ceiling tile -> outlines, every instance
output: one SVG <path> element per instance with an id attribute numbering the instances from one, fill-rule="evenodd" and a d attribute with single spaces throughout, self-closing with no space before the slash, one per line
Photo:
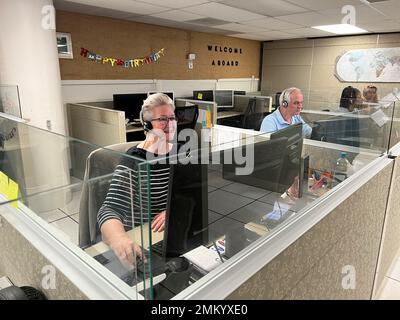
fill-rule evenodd
<path id="1" fill-rule="evenodd" d="M 185 21 L 199 19 L 204 18 L 204 16 L 201 16 L 193 13 L 181 11 L 182 10 L 170 10 L 172 11 L 161 12 L 163 13 L 152 14 L 151 16 L 160 18 L 165 19 L 177 21 Z"/>
<path id="2" fill-rule="evenodd" d="M 300 29 L 295 29 L 285 30 L 285 32 L 298 35 L 298 36 L 305 37 L 313 37 L 328 36 L 332 36 L 333 34 L 321 30 L 310 28 L 298 28 Z"/>
<path id="3" fill-rule="evenodd" d="M 382 2 L 374 3 L 373 2 L 372 6 L 377 9 L 384 14 L 389 18 L 399 18 L 400 5 L 400 1 L 396 0 L 391 0 Z"/>
<path id="4" fill-rule="evenodd" d="M 276 17 L 277 19 L 285 21 L 307 27 L 312 26 L 322 25 L 333 24 L 337 23 L 335 19 L 331 17 L 327 16 L 314 12 L 308 12 L 306 13 L 302 13 L 290 15 Z"/>
<path id="5" fill-rule="evenodd" d="M 335 1 L 329 0 L 285 0 L 288 2 L 292 3 L 296 5 L 313 11 L 317 11 L 330 9 L 341 8 L 346 5 L 358 5 L 360 4 L 360 0 L 333 0 Z"/>
<path id="6" fill-rule="evenodd" d="M 230 36 L 233 37 L 247 39 L 252 40 L 265 41 L 272 40 L 276 40 L 276 38 L 269 38 L 265 36 L 253 34 L 234 34 Z"/>
<path id="7" fill-rule="evenodd" d="M 253 0 L 249 1 L 237 0 L 220 0 L 219 2 L 238 8 L 250 11 L 255 13 L 262 14 L 268 16 L 274 16 L 291 14 L 303 12 L 307 11 L 307 10 L 292 3 L 287 2 L 282 0 L 267 0 L 269 1 L 261 0 Z"/>
<path id="8" fill-rule="evenodd" d="M 141 2 L 130 0 L 115 0 L 111 1 L 107 0 L 69 0 L 67 1 L 78 3 L 100 7 L 105 8 L 117 10 L 137 14 L 144 15 L 157 13 L 169 10 L 169 8 L 162 6 L 157 6 Z"/>
<path id="9" fill-rule="evenodd" d="M 92 15 L 110 17 L 120 19 L 124 19 L 131 16 L 140 16 L 137 14 L 133 14 L 129 12 L 125 11 L 121 11 L 112 9 L 99 7 L 85 4 L 78 3 L 62 0 L 53 0 L 54 7 L 58 10 L 62 10 L 66 11 Z"/>
<path id="10" fill-rule="evenodd" d="M 197 5 L 209 2 L 209 0 L 136 0 L 139 2 L 143 2 L 149 4 L 150 4 L 177 9 L 178 9 L 190 6 Z"/>
<path id="11" fill-rule="evenodd" d="M 384 16 L 384 15 L 370 7 L 366 5 L 359 5 L 355 7 L 355 20 L 356 18 L 355 24 L 357 25 L 360 23 L 367 23 L 373 21 L 380 21 L 388 18 Z M 341 13 L 341 8 L 325 10 L 318 12 L 327 16 L 334 17 L 337 24 L 344 22 L 345 23 L 349 23 L 346 21 L 342 21 L 345 15 Z"/>
<path id="12" fill-rule="evenodd" d="M 244 10 L 239 9 L 235 8 L 219 3 L 212 2 L 201 5 L 185 8 L 182 10 L 189 12 L 206 16 L 231 22 L 238 22 L 264 18 L 264 16 Z"/>
<path id="13" fill-rule="evenodd" d="M 242 24 L 252 26 L 268 29 L 273 30 L 278 30 L 293 29 L 298 28 L 301 26 L 299 25 L 280 20 L 273 18 L 263 18 L 265 19 L 254 20 L 250 21 L 242 22 Z"/>
<path id="14" fill-rule="evenodd" d="M 265 31 L 269 31 L 266 29 L 260 29 L 259 27 L 255 27 L 241 24 L 239 23 L 231 23 L 229 24 L 219 25 L 218 28 L 229 30 L 237 32 L 246 33 L 256 32 Z"/>
<path id="15" fill-rule="evenodd" d="M 228 21 L 207 17 L 208 18 L 204 18 L 192 20 L 191 19 L 190 23 L 207 27 L 213 27 L 225 24 L 229 23 L 228 22 Z"/>
<path id="16" fill-rule="evenodd" d="M 371 32 L 399 32 L 400 30 L 400 22 L 393 20 L 385 20 L 379 22 L 360 24 L 359 26 L 362 28 Z"/>

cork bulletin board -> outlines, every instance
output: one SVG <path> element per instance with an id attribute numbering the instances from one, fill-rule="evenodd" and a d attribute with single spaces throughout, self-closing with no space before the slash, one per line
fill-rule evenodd
<path id="1" fill-rule="evenodd" d="M 62 11 L 57 11 L 57 32 L 67 32 L 71 34 L 73 50 L 73 59 L 60 59 L 61 80 L 123 79 L 171 79 L 184 80 L 236 78 L 248 78 L 252 76 L 259 77 L 261 42 L 198 32 L 188 31 L 110 18 L 86 15 Z M 119 66 L 112 67 L 110 63 L 104 63 L 91 61 L 80 55 L 81 47 L 85 48 L 103 56 L 125 59 L 131 59 L 145 56 L 164 48 L 166 53 L 158 61 L 135 68 L 126 68 Z M 187 57 L 188 53 L 196 53 L 193 70 L 188 68 Z"/>

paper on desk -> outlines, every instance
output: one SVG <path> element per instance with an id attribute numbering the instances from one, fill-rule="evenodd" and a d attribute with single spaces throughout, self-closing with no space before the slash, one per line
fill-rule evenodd
<path id="1" fill-rule="evenodd" d="M 184 257 L 190 261 L 195 265 L 201 269 L 207 272 L 209 272 L 216 268 L 218 265 L 222 263 L 217 252 L 209 249 L 203 246 L 199 246 L 183 255 Z"/>
<path id="2" fill-rule="evenodd" d="M 381 127 L 386 123 L 390 120 L 389 119 L 384 112 L 380 109 L 372 114 L 371 115 L 371 119 L 375 121 L 376 124 L 380 127 Z"/>

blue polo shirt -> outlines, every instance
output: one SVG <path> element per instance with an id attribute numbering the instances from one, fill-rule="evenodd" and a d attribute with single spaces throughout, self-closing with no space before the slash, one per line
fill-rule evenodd
<path id="1" fill-rule="evenodd" d="M 292 118 L 292 123 L 290 124 L 285 121 L 280 112 L 279 108 L 263 119 L 260 130 L 261 132 L 272 133 L 288 127 L 289 125 L 294 124 L 303 123 L 302 132 L 303 130 L 303 137 L 309 138 L 312 132 L 312 128 L 307 124 L 305 122 L 300 115 L 294 115 Z"/>

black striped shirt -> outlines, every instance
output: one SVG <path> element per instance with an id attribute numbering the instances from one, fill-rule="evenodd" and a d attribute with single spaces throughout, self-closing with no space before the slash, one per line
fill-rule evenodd
<path id="1" fill-rule="evenodd" d="M 150 164 L 149 176 L 145 165 L 139 165 L 140 161 L 128 157 L 124 157 L 120 164 L 116 167 L 104 202 L 98 213 L 98 224 L 100 229 L 104 222 L 110 219 L 117 219 L 122 222 L 126 231 L 147 222 L 151 221 L 155 216 L 166 209 L 168 194 L 168 188 L 170 173 L 170 168 L 168 164 Z M 135 147 L 127 150 L 127 154 L 145 160 L 147 154 L 145 150 Z"/>

